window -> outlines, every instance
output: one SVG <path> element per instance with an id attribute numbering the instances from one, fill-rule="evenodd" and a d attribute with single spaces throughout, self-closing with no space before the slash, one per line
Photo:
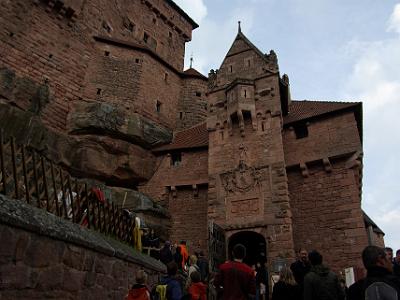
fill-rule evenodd
<path id="1" fill-rule="evenodd" d="M 109 56 L 110 54 L 110 52 L 109 51 L 105 51 L 104 54 L 105 56 Z"/>
<path id="2" fill-rule="evenodd" d="M 183 118 L 183 112 L 180 112 L 179 115 L 180 120 L 184 119 Z"/>
<path id="3" fill-rule="evenodd" d="M 97 95 L 101 95 L 101 91 L 102 91 L 99 87 L 97 90 Z"/>
<path id="4" fill-rule="evenodd" d="M 198 97 L 201 97 L 201 92 L 198 91 L 194 94 Z"/>
<path id="5" fill-rule="evenodd" d="M 173 36 L 172 32 L 169 32 L 169 38 L 171 39 Z"/>
<path id="6" fill-rule="evenodd" d="M 246 62 L 248 63 L 248 67 L 252 66 L 251 65 L 251 61 L 249 60 Z"/>
<path id="7" fill-rule="evenodd" d="M 247 98 L 247 92 L 248 91 L 244 90 L 244 97 Z"/>
<path id="8" fill-rule="evenodd" d="M 156 110 L 159 114 L 161 111 L 161 107 L 162 103 L 160 101 L 156 101 Z"/>
<path id="9" fill-rule="evenodd" d="M 166 71 L 164 74 L 164 81 L 167 82 L 168 80 L 168 74 Z"/>
<path id="10" fill-rule="evenodd" d="M 233 68 L 231 64 L 230 69 L 230 73 L 234 72 L 233 71 Z"/>
<path id="11" fill-rule="evenodd" d="M 308 136 L 308 129 L 307 124 L 303 123 L 299 123 L 301 124 L 297 124 L 294 126 L 295 136 L 296 134 L 296 139 L 300 139 L 304 138 Z"/>
<path id="12" fill-rule="evenodd" d="M 171 156 L 171 166 L 172 166 L 176 167 L 180 165 L 182 160 L 182 154 L 179 152 L 175 153 L 172 153 Z"/>
<path id="13" fill-rule="evenodd" d="M 143 40 L 146 44 L 147 43 L 149 38 L 149 35 L 146 33 L 144 33 Z"/>
<path id="14" fill-rule="evenodd" d="M 155 18 L 153 18 L 152 22 L 153 20 L 153 24 L 156 24 L 157 23 L 157 19 Z"/>

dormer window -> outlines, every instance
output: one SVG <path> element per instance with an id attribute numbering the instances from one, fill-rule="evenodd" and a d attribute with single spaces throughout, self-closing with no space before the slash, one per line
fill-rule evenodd
<path id="1" fill-rule="evenodd" d="M 180 165 L 182 160 L 182 154 L 179 152 L 175 152 L 177 153 L 171 153 L 171 166 L 172 166 L 176 167 Z"/>
<path id="2" fill-rule="evenodd" d="M 296 137 L 296 139 L 300 139 L 304 138 L 308 136 L 308 128 L 306 123 L 301 123 L 294 125 L 294 129 Z"/>

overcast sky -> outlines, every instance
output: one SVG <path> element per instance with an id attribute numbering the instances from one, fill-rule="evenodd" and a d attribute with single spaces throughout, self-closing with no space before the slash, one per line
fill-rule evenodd
<path id="1" fill-rule="evenodd" d="M 277 53 L 281 74 L 287 73 L 290 79 L 292 99 L 300 100 L 363 101 L 364 141 L 364 167 L 362 207 L 386 234 L 385 239 L 387 245 L 400 250 L 400 183 L 397 177 L 400 171 L 400 163 L 397 157 L 400 153 L 400 2 L 393 0 L 174 0 L 201 26 L 193 32 L 193 41 L 186 45 L 186 66 L 192 53 L 194 58 L 194 67 L 206 75 L 210 69 L 218 69 L 237 33 L 237 21 L 242 20 L 242 31 L 264 53 L 272 49 Z"/>

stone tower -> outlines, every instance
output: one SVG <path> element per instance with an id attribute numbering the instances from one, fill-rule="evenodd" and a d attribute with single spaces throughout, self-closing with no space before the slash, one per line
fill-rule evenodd
<path id="1" fill-rule="evenodd" d="M 253 45 L 241 31 L 239 26 L 239 31 L 219 70 L 210 72 L 208 96 L 209 104 L 209 116 L 207 120 L 207 126 L 209 133 L 209 157 L 208 170 L 209 174 L 208 219 L 225 228 L 229 254 L 235 243 L 245 243 L 248 249 L 258 248 L 247 257 L 266 254 L 268 260 L 293 257 L 292 219 L 288 193 L 288 182 L 286 173 L 282 137 L 282 118 L 290 101 L 289 97 L 287 77 L 280 78 L 276 54 L 272 51 L 268 54 L 264 54 Z"/>

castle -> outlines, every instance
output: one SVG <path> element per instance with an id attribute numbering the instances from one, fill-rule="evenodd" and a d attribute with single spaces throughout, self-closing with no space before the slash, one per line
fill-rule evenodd
<path id="1" fill-rule="evenodd" d="M 218 70 L 211 70 L 207 77 L 192 68 L 184 71 L 185 43 L 190 41 L 192 32 L 198 25 L 171 0 L 135 0 L 127 1 L 85 0 L 20 0 L 2 2 L 0 9 L 0 126 L 7 132 L 41 147 L 46 154 L 57 160 L 77 176 L 96 179 L 110 186 L 129 188 L 143 193 L 167 209 L 171 216 L 170 240 L 187 240 L 191 249 L 207 251 L 214 265 L 223 260 L 236 243 L 244 243 L 249 250 L 248 263 L 253 263 L 265 255 L 272 271 L 278 270 L 279 266 L 295 259 L 295 248 L 320 249 L 328 265 L 338 272 L 348 267 L 361 268 L 360 253 L 367 244 L 383 245 L 383 231 L 361 210 L 362 166 L 362 103 L 291 100 L 289 76 L 280 74 L 277 56 L 272 50 L 266 55 L 252 44 L 240 30 Z"/>

